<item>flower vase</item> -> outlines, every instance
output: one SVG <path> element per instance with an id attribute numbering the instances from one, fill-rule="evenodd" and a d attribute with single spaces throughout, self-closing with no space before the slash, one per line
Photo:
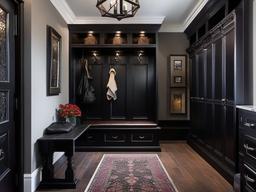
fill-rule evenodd
<path id="1" fill-rule="evenodd" d="M 76 117 L 67 117 L 66 120 L 66 122 L 68 122 L 74 125 L 76 125 Z"/>

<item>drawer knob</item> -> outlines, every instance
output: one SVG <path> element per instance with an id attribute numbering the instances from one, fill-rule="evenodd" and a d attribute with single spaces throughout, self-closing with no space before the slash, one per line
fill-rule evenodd
<path id="1" fill-rule="evenodd" d="M 246 122 L 245 124 L 244 122 L 244 126 L 251 128 L 251 127 L 255 127 L 255 124 Z"/>
<path id="2" fill-rule="evenodd" d="M 117 136 L 112 136 L 112 139 L 117 139 L 119 137 Z"/>
<path id="3" fill-rule="evenodd" d="M 255 183 L 255 180 L 251 178 L 247 175 L 244 176 L 244 177 L 246 181 L 251 183 Z"/>
<path id="4" fill-rule="evenodd" d="M 250 147 L 248 144 L 244 144 L 244 148 L 248 151 L 255 151 L 255 148 Z"/>
<path id="5" fill-rule="evenodd" d="M 88 136 L 87 139 L 93 139 L 93 136 Z"/>
<path id="6" fill-rule="evenodd" d="M 139 136 L 140 139 L 144 139 L 146 137 L 144 136 Z"/>
<path id="7" fill-rule="evenodd" d="M 4 150 L 2 149 L 0 149 L 0 161 L 4 160 L 5 156 Z"/>

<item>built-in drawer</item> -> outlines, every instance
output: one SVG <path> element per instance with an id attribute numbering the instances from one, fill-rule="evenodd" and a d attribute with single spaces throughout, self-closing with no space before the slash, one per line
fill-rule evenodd
<path id="1" fill-rule="evenodd" d="M 256 114 L 254 112 L 240 111 L 239 116 L 239 126 L 242 127 L 251 129 L 255 129 L 256 131 Z"/>
<path id="2" fill-rule="evenodd" d="M 245 162 L 243 165 L 242 184 L 243 186 L 241 187 L 245 190 L 242 192 L 256 192 L 256 171 L 247 164 Z"/>
<path id="3" fill-rule="evenodd" d="M 253 137 L 248 135 L 244 135 L 244 142 L 243 146 L 244 150 L 243 150 L 245 157 L 254 158 L 252 159 L 256 160 L 256 138 Z"/>
<path id="4" fill-rule="evenodd" d="M 117 134 L 113 133 L 105 133 L 104 136 L 104 141 L 107 143 L 125 143 L 127 139 L 127 135 L 123 133 L 115 133 Z"/>
<path id="5" fill-rule="evenodd" d="M 136 134 L 131 134 L 131 142 L 135 143 L 140 142 L 153 142 L 154 138 L 154 135 L 150 133 L 134 133 Z"/>

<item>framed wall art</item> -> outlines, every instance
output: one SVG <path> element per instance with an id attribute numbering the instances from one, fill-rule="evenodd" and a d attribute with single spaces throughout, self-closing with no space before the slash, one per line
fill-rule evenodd
<path id="1" fill-rule="evenodd" d="M 186 88 L 171 88 L 170 93 L 170 113 L 173 114 L 186 114 L 186 107 L 187 109 L 186 102 Z"/>
<path id="2" fill-rule="evenodd" d="M 170 72 L 170 86 L 173 87 L 186 87 L 186 62 L 187 58 L 186 55 L 171 55 L 170 58 L 170 64 L 169 62 L 170 68 L 169 66 Z"/>
<path id="3" fill-rule="evenodd" d="M 59 95 L 60 91 L 60 71 L 61 53 L 61 37 L 56 30 L 49 26 L 47 26 L 47 96 L 58 95 Z"/>

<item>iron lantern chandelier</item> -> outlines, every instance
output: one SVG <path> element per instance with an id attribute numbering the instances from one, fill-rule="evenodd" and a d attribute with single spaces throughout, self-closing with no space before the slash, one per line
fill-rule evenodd
<path id="1" fill-rule="evenodd" d="M 139 2 L 139 0 L 97 0 L 97 4 L 96 6 L 99 10 L 102 16 L 103 17 L 107 17 L 116 18 L 117 20 L 121 20 L 125 18 L 134 17 L 136 13 L 140 7 Z"/>

